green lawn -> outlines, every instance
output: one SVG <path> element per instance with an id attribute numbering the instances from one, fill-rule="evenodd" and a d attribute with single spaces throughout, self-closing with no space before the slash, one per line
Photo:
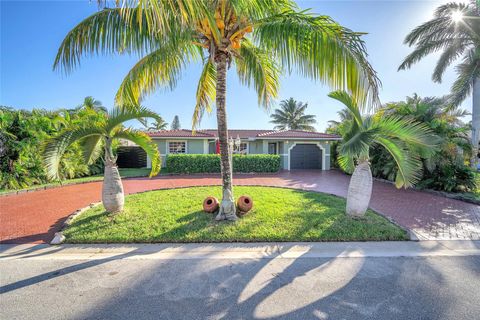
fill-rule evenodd
<path id="1" fill-rule="evenodd" d="M 213 216 L 202 211 L 202 202 L 207 195 L 220 196 L 221 187 L 197 187 L 155 191 L 126 196 L 125 212 L 115 215 L 108 215 L 101 206 L 90 209 L 77 218 L 64 233 L 69 243 L 141 242 L 202 242 L 299 241 L 407 240 L 407 233 L 370 209 L 365 218 L 358 220 L 345 216 L 345 199 L 323 194 L 287 189 L 263 187 L 236 187 L 234 192 L 237 197 L 244 194 L 250 195 L 254 201 L 254 209 L 235 223 L 214 221 Z"/>
<path id="2" fill-rule="evenodd" d="M 103 174 L 97 175 L 84 177 L 65 180 L 61 182 L 53 182 L 45 184 L 39 184 L 30 186 L 30 187 L 18 190 L 12 190 L 0 189 L 0 194 L 15 191 L 25 190 L 29 190 L 46 187 L 65 185 L 96 181 L 99 181 L 103 180 Z M 123 168 L 119 170 L 120 174 L 122 178 L 133 177 L 141 177 L 148 176 L 150 172 L 150 169 L 144 168 Z M 161 174 L 165 173 L 162 168 Z"/>

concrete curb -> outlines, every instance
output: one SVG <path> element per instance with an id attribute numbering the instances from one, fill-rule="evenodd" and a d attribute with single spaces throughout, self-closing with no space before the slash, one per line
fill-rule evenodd
<path id="1" fill-rule="evenodd" d="M 63 243 L 66 239 L 64 235 L 63 234 L 64 230 L 69 227 L 78 216 L 79 216 L 84 212 L 101 204 L 101 202 L 96 202 L 98 203 L 92 203 L 89 205 L 85 207 L 79 209 L 73 212 L 69 215 L 59 231 L 54 234 L 54 238 L 51 240 L 50 244 L 53 245 L 59 245 Z"/>
<path id="2" fill-rule="evenodd" d="M 55 259 L 62 260 L 88 260 L 111 259 L 139 259 L 144 260 L 155 259 L 271 259 L 324 258 L 355 258 L 378 257 L 437 257 L 460 256 L 480 256 L 480 241 L 435 241 L 407 242 L 386 241 L 382 242 L 346 242 L 306 243 L 302 242 L 268 243 L 245 243 L 173 244 L 169 243 L 159 244 L 104 244 L 78 245 L 64 244 L 59 246 L 39 245 L 0 245 L 0 259 L 5 260 L 20 259 L 49 260 Z"/>

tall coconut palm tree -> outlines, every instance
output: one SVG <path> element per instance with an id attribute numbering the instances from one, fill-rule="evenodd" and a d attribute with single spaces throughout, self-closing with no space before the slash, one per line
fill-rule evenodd
<path id="1" fill-rule="evenodd" d="M 344 128 L 343 139 L 339 146 L 339 152 L 338 161 L 342 169 L 349 173 L 353 172 L 348 189 L 346 213 L 354 217 L 364 216 L 370 201 L 372 190 L 372 175 L 369 160 L 370 148 L 383 147 L 394 159 L 398 170 L 395 181 L 396 188 L 413 186 L 421 176 L 422 165 L 421 156 L 426 157 L 432 153 L 436 146 L 436 139 L 426 125 L 404 118 L 392 116 L 362 116 L 361 109 L 348 93 L 341 91 L 329 93 L 330 97 L 343 103 L 347 108 L 353 119 L 350 125 Z"/>
<path id="2" fill-rule="evenodd" d="M 226 103 L 227 71 L 234 64 L 241 82 L 257 91 L 259 104 L 267 108 L 277 95 L 282 71 L 292 71 L 329 85 L 335 89 L 347 90 L 357 99 L 373 104 L 377 102 L 379 81 L 375 72 L 368 62 L 365 44 L 361 38 L 362 34 L 343 27 L 326 15 L 315 15 L 299 9 L 293 0 L 185 0 L 169 1 L 147 0 L 126 0 L 127 5 L 121 8 L 105 9 L 87 18 L 70 31 L 60 46 L 54 65 L 68 72 L 78 65 L 81 58 L 86 55 L 122 53 L 133 53 L 145 56 L 128 72 L 117 93 L 116 99 L 117 105 L 136 105 L 147 95 L 161 87 L 174 88 L 187 64 L 197 62 L 203 65 L 196 91 L 196 103 L 192 124 L 194 128 L 198 125 L 205 111 L 211 112 L 215 101 L 221 159 L 223 196 L 218 219 L 236 219 L 232 187 L 232 166 L 229 156 Z"/>
<path id="3" fill-rule="evenodd" d="M 102 202 L 107 212 L 117 212 L 122 211 L 124 203 L 124 193 L 120 175 L 116 163 L 117 157 L 113 154 L 112 144 L 114 140 L 122 139 L 133 142 L 145 150 L 148 155 L 152 160 L 152 166 L 150 177 L 156 175 L 160 170 L 160 162 L 158 149 L 155 143 L 152 142 L 149 136 L 140 131 L 128 128 L 124 128 L 122 124 L 127 121 L 135 119 L 141 121 L 145 118 L 158 118 L 157 114 L 142 107 L 127 110 L 117 108 L 113 109 L 105 120 L 94 123 L 89 123 L 84 126 L 75 126 L 66 130 L 46 143 L 44 154 L 44 161 L 48 176 L 51 178 L 58 178 L 60 161 L 67 148 L 76 141 L 82 141 L 82 146 L 84 150 L 85 161 L 90 164 L 100 157 L 103 148 L 103 154 L 105 167 L 102 194 Z"/>
<path id="4" fill-rule="evenodd" d="M 457 3 L 453 2 L 437 7 L 433 19 L 415 28 L 405 39 L 405 43 L 416 48 L 407 56 L 400 66 L 398 70 L 407 69 L 426 56 L 436 51 L 443 51 L 432 74 L 433 81 L 440 83 L 447 67 L 461 57 L 462 62 L 455 67 L 457 78 L 451 88 L 451 102 L 457 105 L 464 101 L 472 91 L 472 131 L 471 138 L 472 148 L 471 167 L 477 167 L 480 135 L 480 16 L 478 4 L 473 0 L 468 3 Z"/>
<path id="5" fill-rule="evenodd" d="M 281 130 L 285 130 L 289 129 L 294 130 L 304 130 L 315 131 L 314 124 L 316 124 L 315 115 L 306 115 L 305 111 L 309 104 L 297 101 L 292 98 L 287 100 L 282 100 L 280 103 L 280 108 L 275 110 L 271 116 L 272 120 L 270 122 L 276 125 L 275 129 Z"/>
<path id="6" fill-rule="evenodd" d="M 154 121 L 148 128 L 149 131 L 155 131 L 162 130 L 166 130 L 168 126 L 168 123 L 162 118 L 160 117 Z"/>

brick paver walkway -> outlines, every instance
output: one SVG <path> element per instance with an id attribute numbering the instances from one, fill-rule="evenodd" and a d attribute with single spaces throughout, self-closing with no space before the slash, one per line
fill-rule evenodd
<path id="1" fill-rule="evenodd" d="M 419 239 L 480 239 L 480 206 L 427 193 L 413 190 L 396 189 L 393 185 L 375 181 L 370 207 L 395 221 L 415 233 Z M 0 197 L 0 242 L 8 243 L 49 242 L 70 213 L 93 202 L 99 202 L 101 195 L 101 182 L 82 184 Z M 333 194 L 342 197 L 346 196 L 349 177 L 337 171 L 301 171 L 283 172 L 273 175 L 239 175 L 234 177 L 234 184 L 239 185 L 260 185 L 285 187 L 316 191 Z M 162 176 L 154 179 L 140 178 L 124 180 L 125 193 L 134 193 L 148 190 L 188 186 L 215 185 L 221 184 L 219 177 L 211 175 L 195 175 L 193 176 Z"/>

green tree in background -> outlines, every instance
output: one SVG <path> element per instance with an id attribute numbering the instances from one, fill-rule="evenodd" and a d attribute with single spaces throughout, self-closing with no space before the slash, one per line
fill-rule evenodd
<path id="1" fill-rule="evenodd" d="M 408 69 L 414 64 L 433 52 L 442 51 L 432 76 L 433 81 L 440 83 L 447 68 L 449 66 L 461 57 L 461 62 L 454 67 L 458 77 L 451 87 L 451 102 L 456 105 L 460 105 L 472 92 L 472 110 L 471 141 L 472 149 L 470 162 L 472 167 L 476 168 L 478 159 L 480 132 L 480 17 L 479 4 L 473 1 L 467 3 L 453 2 L 437 7 L 433 20 L 428 21 L 414 29 L 405 39 L 405 43 L 415 47 L 414 51 L 406 57 L 398 69 Z"/>
<path id="2" fill-rule="evenodd" d="M 297 101 L 291 98 L 287 100 L 282 100 L 280 103 L 280 108 L 274 110 L 274 112 L 271 116 L 272 120 L 269 122 L 275 124 L 275 129 L 282 130 L 300 130 L 315 131 L 314 124 L 316 124 L 316 120 L 314 115 L 308 115 L 304 113 L 309 104 Z"/>
<path id="3" fill-rule="evenodd" d="M 181 127 L 178 115 L 175 115 L 173 120 L 171 124 L 171 130 L 180 130 L 181 128 Z"/>
<path id="4" fill-rule="evenodd" d="M 159 119 L 154 120 L 154 121 L 148 128 L 149 131 L 153 131 L 166 130 L 168 127 L 168 123 L 161 117 L 157 118 Z"/>

